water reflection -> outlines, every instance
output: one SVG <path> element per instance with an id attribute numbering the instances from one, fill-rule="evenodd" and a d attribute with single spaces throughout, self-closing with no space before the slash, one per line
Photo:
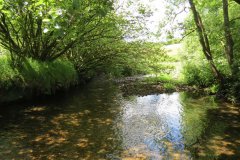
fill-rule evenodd
<path id="1" fill-rule="evenodd" d="M 2 106 L 0 114 L 0 159 L 84 159 L 88 160 L 109 159 L 123 159 L 127 160 L 132 159 L 149 159 L 153 160 L 168 159 L 240 159 L 240 131 L 239 108 L 228 104 L 220 104 L 215 102 L 213 98 L 209 97 L 194 97 L 185 93 L 179 93 L 152 95 L 141 97 L 135 96 L 123 97 L 121 92 L 114 86 L 109 83 L 93 83 L 87 87 L 68 95 L 63 96 L 51 101 L 36 104 L 24 104 L 17 106 Z"/>
<path id="2" fill-rule="evenodd" d="M 124 156 L 126 156 L 142 154 L 146 156 L 146 158 L 157 159 L 162 156 L 167 157 L 171 157 L 174 152 L 174 154 L 178 153 L 180 157 L 181 155 L 186 157 L 184 150 L 183 137 L 181 133 L 181 125 L 182 121 L 181 117 L 182 111 L 182 106 L 179 99 L 179 93 L 172 93 L 174 94 L 169 94 L 151 95 L 143 97 L 135 97 L 130 101 L 123 101 L 123 112 L 121 117 L 122 119 L 123 126 L 121 130 L 122 134 L 122 144 L 126 151 Z"/>

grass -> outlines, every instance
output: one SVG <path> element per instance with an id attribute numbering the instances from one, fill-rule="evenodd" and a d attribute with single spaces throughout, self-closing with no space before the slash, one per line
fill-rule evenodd
<path id="1" fill-rule="evenodd" d="M 60 88 L 70 88 L 68 87 L 74 84 L 77 83 L 77 73 L 73 65 L 69 61 L 63 60 L 57 60 L 53 62 L 40 62 L 30 59 L 24 64 L 24 65 L 20 72 L 24 80 L 24 83 L 30 88 L 34 88 L 36 89 L 42 93 L 46 94 L 50 94 L 56 90 Z"/>
<path id="2" fill-rule="evenodd" d="M 24 61 L 22 66 L 17 68 L 11 68 L 11 61 L 9 57 L 4 55 L 5 56 L 0 56 L 0 96 L 4 95 L 8 96 L 4 93 L 7 93 L 13 90 L 19 91 L 20 90 L 26 92 L 40 94 L 45 94 L 49 95 L 55 93 L 56 90 L 64 88 L 68 88 L 72 85 L 74 85 L 78 82 L 78 78 L 77 73 L 72 63 L 67 60 L 57 60 L 53 62 L 40 62 L 32 59 L 28 59 Z"/>
<path id="3" fill-rule="evenodd" d="M 171 75 L 167 74 L 161 74 L 156 76 L 150 77 L 148 77 L 143 80 L 144 82 L 149 83 L 154 83 L 152 84 L 157 83 L 166 83 L 174 85 L 180 84 L 178 85 L 182 84 L 186 84 L 185 83 L 181 78 L 177 79 L 173 78 Z"/>
<path id="4" fill-rule="evenodd" d="M 6 56 L 0 56 L 0 76 L 1 74 L 0 79 L 0 88 L 4 90 L 7 90 L 14 85 L 15 82 L 14 82 L 17 78 L 19 74 L 17 70 L 13 69 L 10 64 L 9 58 Z"/>
<path id="5" fill-rule="evenodd" d="M 167 90 L 174 90 L 175 89 L 175 85 L 171 83 L 166 83 L 162 86 Z"/>

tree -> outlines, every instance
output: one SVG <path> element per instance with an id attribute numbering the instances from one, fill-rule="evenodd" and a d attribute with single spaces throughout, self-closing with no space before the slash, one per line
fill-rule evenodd
<path id="1" fill-rule="evenodd" d="M 234 60 L 234 52 L 233 47 L 234 49 L 234 43 L 231 32 L 230 26 L 229 15 L 228 7 L 229 3 L 228 5 L 228 0 L 222 0 L 223 6 L 224 25 L 225 40 L 226 42 L 225 47 L 225 51 L 229 66 L 230 66 L 232 73 L 233 75 L 234 70 L 233 66 Z"/>
<path id="2" fill-rule="evenodd" d="M 194 4 L 193 0 L 189 0 L 189 3 L 193 14 L 195 25 L 196 25 L 199 38 L 200 43 L 202 47 L 203 52 L 210 65 L 214 75 L 215 75 L 215 77 L 219 82 L 221 85 L 223 82 L 223 77 L 222 75 L 217 68 L 213 60 L 213 59 L 211 51 L 209 42 L 208 37 L 203 24 L 200 16 L 195 6 L 195 2 Z"/>
<path id="3" fill-rule="evenodd" d="M 29 57 L 43 61 L 51 61 L 69 52 L 69 49 L 73 48 L 78 44 L 96 37 L 101 33 L 105 31 L 102 30 L 98 32 L 95 31 L 103 28 L 103 23 L 102 22 L 107 14 L 113 10 L 113 2 L 106 0 L 101 1 L 87 0 L 59 1 L 49 0 L 51 1 L 12 0 L 4 0 L 0 6 L 0 43 L 3 47 L 11 52 L 12 58 L 16 57 L 20 58 Z"/>

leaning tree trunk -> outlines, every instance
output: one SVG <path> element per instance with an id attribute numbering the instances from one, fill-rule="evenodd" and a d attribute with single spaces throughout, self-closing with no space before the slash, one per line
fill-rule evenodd
<path id="1" fill-rule="evenodd" d="M 201 18 L 197 10 L 193 1 L 194 0 L 188 0 L 194 17 L 194 21 L 196 25 L 199 39 L 200 43 L 202 47 L 203 52 L 211 67 L 211 69 L 215 77 L 221 85 L 223 82 L 223 77 L 222 75 L 217 68 L 213 60 L 213 59 L 212 55 L 208 38 L 207 34 L 204 28 L 204 26 L 202 22 Z"/>
<path id="2" fill-rule="evenodd" d="M 234 55 L 233 51 L 234 43 L 231 32 L 230 27 L 229 15 L 228 8 L 228 0 L 222 0 L 223 6 L 224 25 L 225 41 L 226 41 L 225 48 L 225 52 L 228 62 L 229 65 L 231 69 L 233 75 L 234 71 L 233 63 L 234 59 Z"/>

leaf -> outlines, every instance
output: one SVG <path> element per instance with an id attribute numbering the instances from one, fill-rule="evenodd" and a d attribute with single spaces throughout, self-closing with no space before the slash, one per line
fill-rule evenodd
<path id="1" fill-rule="evenodd" d="M 74 9 L 79 9 L 80 7 L 80 1 L 78 0 L 73 0 L 72 5 Z"/>
<path id="2" fill-rule="evenodd" d="M 48 23 L 46 22 L 50 22 L 50 19 L 45 18 L 44 20 L 43 18 L 43 22 Z"/>

